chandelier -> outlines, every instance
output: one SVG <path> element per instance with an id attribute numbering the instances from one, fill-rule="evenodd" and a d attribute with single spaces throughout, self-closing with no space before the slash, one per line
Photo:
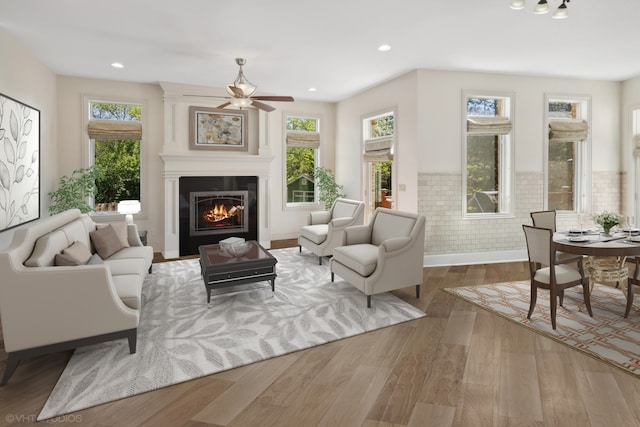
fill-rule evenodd
<path id="1" fill-rule="evenodd" d="M 564 19 L 568 18 L 568 9 L 566 3 L 570 3 L 570 0 L 562 0 L 562 3 L 555 11 L 552 16 L 553 19 Z M 550 11 L 550 7 L 547 0 L 539 0 L 538 4 L 537 4 L 533 10 L 534 14 L 545 14 Z M 524 9 L 525 5 L 525 0 L 510 0 L 510 8 L 517 10 Z"/>

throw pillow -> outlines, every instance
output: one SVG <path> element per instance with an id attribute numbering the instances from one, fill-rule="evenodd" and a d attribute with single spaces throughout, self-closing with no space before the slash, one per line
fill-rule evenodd
<path id="1" fill-rule="evenodd" d="M 121 242 L 123 247 L 130 247 L 130 245 L 128 241 L 128 226 L 126 222 L 125 221 L 121 221 L 121 222 L 112 223 L 111 226 L 112 225 Z"/>
<path id="2" fill-rule="evenodd" d="M 88 262 L 92 255 L 91 251 L 86 245 L 79 241 L 76 241 L 70 246 L 62 251 L 62 254 L 73 258 L 79 261 L 79 265 L 83 265 Z"/>
<path id="3" fill-rule="evenodd" d="M 92 255 L 87 264 L 88 265 L 95 265 L 104 264 L 104 261 L 97 253 Z"/>
<path id="4" fill-rule="evenodd" d="M 108 258 L 120 250 L 124 247 L 113 226 L 110 223 L 108 226 L 100 228 L 89 233 L 91 241 L 92 241 L 97 252 L 102 259 Z"/>
<path id="5" fill-rule="evenodd" d="M 83 265 L 79 260 L 69 255 L 60 253 L 62 254 L 56 254 L 54 258 L 54 265 L 57 266 L 74 266 Z"/>

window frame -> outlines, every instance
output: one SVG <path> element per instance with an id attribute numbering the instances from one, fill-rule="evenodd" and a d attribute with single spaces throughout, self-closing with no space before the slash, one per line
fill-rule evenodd
<path id="1" fill-rule="evenodd" d="M 369 188 L 370 184 L 369 179 L 372 173 L 373 162 L 366 160 L 364 156 L 366 144 L 377 141 L 391 140 L 391 153 L 394 157 L 391 161 L 391 182 L 392 184 L 390 189 L 392 198 L 396 197 L 397 193 L 397 173 L 395 165 L 395 155 L 397 150 L 397 140 L 398 118 L 397 107 L 392 107 L 379 110 L 375 112 L 361 116 L 361 136 L 362 144 L 361 151 L 362 171 L 361 176 L 362 184 L 363 198 L 366 207 L 365 212 L 365 220 L 368 220 L 373 214 L 375 200 L 371 200 L 372 189 Z M 371 137 L 371 121 L 386 116 L 393 116 L 393 134 L 376 137 Z M 395 199 L 393 209 L 397 207 Z"/>
<path id="2" fill-rule="evenodd" d="M 515 217 L 515 117 L 515 92 L 463 90 L 462 95 L 462 176 L 462 192 L 461 197 L 463 218 L 473 219 L 486 218 L 510 218 Z M 499 135 L 500 151 L 499 187 L 498 200 L 499 212 L 490 212 L 468 213 L 467 184 L 468 138 L 467 123 L 468 117 L 479 117 L 477 116 L 468 116 L 467 109 L 468 98 L 502 99 L 505 104 L 503 117 L 509 118 L 512 124 L 510 133 L 506 135 Z"/>
<path id="3" fill-rule="evenodd" d="M 544 178 L 544 186 L 543 193 L 544 209 L 549 209 L 549 143 L 549 126 L 550 120 L 559 120 L 555 117 L 550 117 L 549 112 L 549 102 L 563 102 L 580 104 L 580 116 L 575 118 L 587 122 L 589 130 L 585 139 L 581 141 L 574 141 L 575 152 L 578 159 L 574 159 L 575 170 L 574 181 L 575 179 L 574 196 L 574 209 L 570 211 L 566 210 L 557 210 L 557 215 L 578 215 L 588 213 L 591 205 L 591 150 L 592 146 L 591 141 L 591 136 L 592 132 L 591 125 L 591 96 L 583 95 L 545 93 L 544 98 L 544 130 L 543 134 L 544 146 L 543 150 Z"/>
<path id="4" fill-rule="evenodd" d="M 83 102 L 83 134 L 85 142 L 83 145 L 82 160 L 82 167 L 85 168 L 93 167 L 95 160 L 95 140 L 91 139 L 88 134 L 88 124 L 92 119 L 91 104 L 96 102 L 101 103 L 139 105 L 141 108 L 141 115 L 142 137 L 140 141 L 140 212 L 133 215 L 134 220 L 142 219 L 146 219 L 149 207 L 146 195 L 148 194 L 147 179 L 147 147 L 146 140 L 149 109 L 148 104 L 148 100 L 144 99 L 115 96 L 109 96 L 84 94 L 82 98 Z M 117 213 L 100 213 L 93 211 L 88 214 L 95 220 L 114 221 L 121 219 L 124 215 Z M 90 206 L 95 210 L 95 198 L 91 197 L 89 201 Z"/>
<path id="5" fill-rule="evenodd" d="M 322 117 L 318 114 L 298 113 L 284 112 L 282 116 L 283 123 L 282 127 L 283 131 L 282 167 L 283 185 L 282 189 L 283 201 L 283 210 L 305 209 L 310 207 L 314 209 L 324 205 L 318 201 L 318 195 L 317 182 L 314 175 L 314 202 L 288 202 L 287 174 L 287 152 L 288 148 L 287 143 L 287 119 L 292 118 L 310 120 L 316 120 L 316 132 L 318 132 L 320 141 L 320 146 L 314 149 L 314 170 L 321 165 L 320 159 L 321 155 L 321 148 L 323 144 L 323 133 L 321 129 L 322 123 Z"/>

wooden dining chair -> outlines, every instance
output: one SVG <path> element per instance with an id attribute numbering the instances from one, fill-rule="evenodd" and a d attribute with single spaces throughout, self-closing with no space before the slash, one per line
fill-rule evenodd
<path id="1" fill-rule="evenodd" d="M 556 330 L 556 317 L 558 298 L 562 307 L 565 289 L 581 285 L 583 289 L 583 296 L 589 315 L 593 317 L 590 301 L 589 279 L 584 273 L 581 257 L 576 267 L 564 264 L 555 263 L 556 256 L 555 245 L 553 241 L 553 231 L 548 228 L 537 227 L 522 225 L 527 245 L 531 282 L 531 294 L 530 309 L 526 318 L 530 319 L 536 305 L 538 288 L 550 290 L 550 306 L 552 329 Z"/>
<path id="2" fill-rule="evenodd" d="M 556 230 L 556 210 L 548 210 L 546 211 L 540 211 L 530 212 L 531 219 L 534 227 L 538 227 L 551 229 L 555 234 Z M 576 263 L 582 260 L 582 255 L 578 255 L 559 251 L 556 251 L 556 264 L 569 264 Z"/>

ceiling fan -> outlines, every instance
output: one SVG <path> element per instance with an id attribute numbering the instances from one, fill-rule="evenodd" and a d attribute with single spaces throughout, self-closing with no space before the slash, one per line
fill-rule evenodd
<path id="1" fill-rule="evenodd" d="M 243 66 L 247 61 L 243 58 L 236 58 L 235 60 L 239 67 L 238 75 L 232 84 L 225 86 L 230 97 L 225 97 L 230 100 L 218 106 L 217 108 L 224 108 L 230 105 L 237 108 L 245 108 L 251 106 L 269 112 L 275 110 L 275 108 L 260 101 L 294 102 L 294 98 L 290 96 L 253 96 L 257 87 L 248 81 L 244 75 L 243 70 Z M 186 95 L 189 96 L 203 96 L 201 95 Z"/>

